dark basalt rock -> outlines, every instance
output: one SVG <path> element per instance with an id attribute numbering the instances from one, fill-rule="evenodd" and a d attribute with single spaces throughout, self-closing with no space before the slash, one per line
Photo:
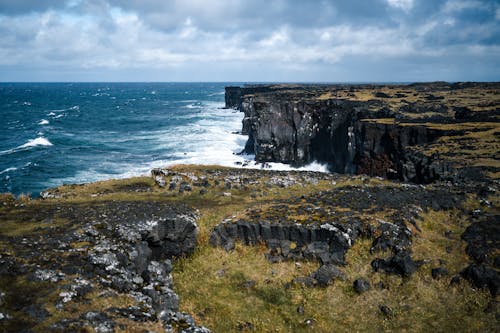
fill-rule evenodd
<path id="1" fill-rule="evenodd" d="M 429 183 L 439 180 L 456 180 L 458 170 L 450 163 L 437 155 L 426 156 L 413 147 L 422 147 L 433 142 L 441 136 L 450 135 L 453 131 L 427 126 L 423 123 L 449 123 L 469 121 L 485 121 L 497 122 L 500 113 L 494 102 L 491 106 L 491 110 L 475 112 L 463 107 L 454 107 L 455 114 L 450 114 L 449 107 L 443 96 L 437 96 L 430 93 L 430 89 L 452 89 L 433 86 L 429 83 L 424 90 L 419 86 L 409 86 L 417 92 L 426 92 L 418 102 L 411 102 L 404 100 L 398 110 L 391 110 L 388 106 L 392 97 L 382 91 L 374 92 L 376 86 L 357 86 L 373 94 L 376 99 L 360 100 L 332 96 L 335 92 L 347 88 L 342 86 L 274 85 L 261 85 L 226 88 L 226 107 L 239 109 L 245 114 L 241 133 L 249 136 L 243 152 L 254 154 L 257 162 L 278 162 L 301 166 L 316 161 L 327 164 L 330 170 L 338 173 L 365 174 L 418 183 Z M 330 91 L 330 98 L 319 98 L 326 91 Z M 390 118 L 395 122 L 369 120 Z M 393 98 L 401 98 L 401 94 L 397 93 Z M 467 88 L 461 85 L 457 89 Z M 401 120 L 406 124 L 398 124 Z"/>
<path id="2" fill-rule="evenodd" d="M 329 263 L 333 263 L 341 265 L 345 265 L 345 252 L 352 246 L 354 239 L 358 236 L 355 232 L 356 228 L 349 228 L 349 226 L 326 223 L 319 225 L 281 224 L 270 224 L 265 222 L 253 223 L 242 220 L 233 223 L 231 222 L 218 224 L 212 232 L 209 240 L 211 245 L 224 247 L 225 249 L 230 250 L 234 248 L 234 242 L 237 238 L 242 241 L 247 245 L 254 245 L 261 241 L 265 242 L 270 251 L 270 259 L 274 261 L 279 261 L 285 259 L 290 259 L 294 260 L 303 259 L 316 259 L 325 264 Z M 343 231 L 349 229 L 350 232 Z"/>
<path id="3" fill-rule="evenodd" d="M 443 267 L 436 267 L 438 268 L 434 268 L 431 270 L 431 274 L 434 279 L 438 279 L 442 277 L 448 276 L 449 273 L 447 269 Z"/>
<path id="4" fill-rule="evenodd" d="M 381 270 L 387 273 L 395 274 L 407 277 L 414 273 L 422 263 L 412 259 L 409 253 L 402 252 L 390 257 L 386 259 L 375 259 L 371 264 L 373 268 L 376 272 Z"/>
<path id="5" fill-rule="evenodd" d="M 495 215 L 478 215 L 479 222 L 472 223 L 465 231 L 462 235 L 462 239 L 467 242 L 466 252 L 475 262 L 462 271 L 461 275 L 470 281 L 478 288 L 488 288 L 493 296 L 500 294 L 500 279 L 499 264 L 500 260 L 497 254 L 500 248 L 500 217 Z"/>
<path id="6" fill-rule="evenodd" d="M 346 278 L 345 273 L 338 269 L 338 267 L 332 264 L 326 264 L 321 266 L 318 270 L 311 274 L 311 277 L 314 278 L 319 286 L 324 287 L 328 286 L 335 279 L 345 280 Z"/>
<path id="7" fill-rule="evenodd" d="M 355 291 L 360 294 L 367 291 L 371 289 L 371 287 L 370 282 L 363 278 L 359 278 L 354 281 L 353 286 Z"/>
<path id="8" fill-rule="evenodd" d="M 471 224 L 461 236 L 463 240 L 467 242 L 466 253 L 478 263 L 487 263 L 492 265 L 496 259 L 495 254 L 500 248 L 500 216 L 492 216 L 485 216 L 484 220 Z"/>
<path id="9" fill-rule="evenodd" d="M 498 296 L 500 293 L 500 274 L 497 270 L 482 264 L 480 265 L 474 264 L 470 264 L 466 269 L 461 272 L 461 275 L 472 283 L 479 288 L 487 288 L 493 296 Z"/>

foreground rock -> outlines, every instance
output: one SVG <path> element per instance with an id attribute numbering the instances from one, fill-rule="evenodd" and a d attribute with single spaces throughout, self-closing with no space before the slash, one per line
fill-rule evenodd
<path id="1" fill-rule="evenodd" d="M 40 325 L 50 317 L 47 308 L 53 307 L 63 312 L 77 308 L 87 301 L 89 296 L 99 290 L 101 296 L 94 296 L 90 301 L 99 303 L 98 297 L 120 300 L 123 306 L 112 306 L 105 308 L 84 313 L 77 318 L 63 318 L 51 324 L 47 329 L 55 332 L 78 331 L 91 328 L 97 332 L 114 332 L 121 318 L 143 323 L 160 321 L 167 332 L 182 327 L 182 332 L 209 332 L 206 328 L 196 326 L 190 315 L 179 313 L 179 297 L 173 290 L 171 259 L 192 253 L 197 245 L 197 213 L 184 206 L 157 202 L 111 201 L 90 205 L 73 205 L 61 207 L 50 206 L 44 211 L 37 211 L 47 220 L 63 219 L 76 222 L 64 228 L 54 226 L 49 238 L 42 234 L 23 238 L 22 242 L 24 249 L 20 248 L 15 258 L 2 253 L 0 263 L 0 278 L 15 284 L 27 278 L 35 287 L 45 285 L 45 289 L 33 291 L 28 295 L 19 295 L 23 290 L 7 289 L 5 294 L 11 308 L 7 310 L 28 314 L 26 318 L 16 317 L 6 321 L 4 328 L 8 331 Z M 56 293 L 55 303 L 47 303 L 46 294 Z M 14 297 L 19 297 L 17 306 Z"/>
<path id="2" fill-rule="evenodd" d="M 489 215 L 485 216 L 479 216 L 479 221 L 474 223 L 467 228 L 461 237 L 468 243 L 466 251 L 470 257 L 475 261 L 462 271 L 461 275 L 472 282 L 476 287 L 483 288 L 488 288 L 493 296 L 498 296 L 500 292 L 500 216 L 494 216 Z"/>

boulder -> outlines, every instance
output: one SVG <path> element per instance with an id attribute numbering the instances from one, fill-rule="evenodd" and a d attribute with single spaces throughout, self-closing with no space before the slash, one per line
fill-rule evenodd
<path id="1" fill-rule="evenodd" d="M 353 284 L 354 290 L 359 294 L 360 294 L 367 291 L 371 289 L 371 285 L 370 285 L 369 281 L 363 278 L 359 278 L 355 280 Z"/>
<path id="2" fill-rule="evenodd" d="M 326 287 L 327 285 L 331 284 L 334 279 L 346 280 L 346 276 L 345 273 L 338 269 L 335 265 L 331 264 L 322 265 L 318 270 L 310 275 L 316 280 L 318 285 L 322 287 Z"/>
<path id="3" fill-rule="evenodd" d="M 473 283 L 476 287 L 481 288 L 488 288 L 492 296 L 498 296 L 500 293 L 500 275 L 498 271 L 483 264 L 471 264 L 465 269 L 461 272 L 461 276 Z"/>
<path id="4" fill-rule="evenodd" d="M 420 262 L 413 261 L 409 253 L 400 253 L 385 259 L 376 258 L 371 264 L 375 271 L 383 271 L 387 273 L 395 274 L 400 275 L 404 277 L 408 277 L 416 271 L 421 264 Z"/>

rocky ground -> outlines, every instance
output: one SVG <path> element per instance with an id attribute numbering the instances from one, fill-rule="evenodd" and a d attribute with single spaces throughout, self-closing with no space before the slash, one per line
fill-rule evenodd
<path id="1" fill-rule="evenodd" d="M 476 332 L 497 331 L 499 326 L 500 249 L 498 137 L 498 84 L 434 84 L 402 86 L 253 86 L 242 89 L 235 87 L 226 90 L 226 106 L 240 108 L 246 113 L 243 129 L 259 162 L 278 161 L 300 164 L 322 156 L 324 162 L 341 161 L 330 165 L 334 173 L 234 169 L 212 166 L 181 166 L 152 170 L 151 176 L 62 187 L 43 191 L 38 199 L 0 195 L 0 332 L 247 332 L 458 331 Z"/>
<path id="2" fill-rule="evenodd" d="M 404 317 L 402 305 L 391 301 L 401 289 L 407 289 L 408 299 L 404 305 L 409 315 L 418 310 L 432 317 L 442 310 L 420 308 L 426 301 L 413 284 L 425 283 L 421 290 L 436 292 L 449 310 L 463 317 L 471 331 L 496 328 L 500 317 L 497 305 L 499 280 L 498 182 L 455 186 L 449 183 L 438 183 L 426 186 L 394 182 L 363 176 L 345 176 L 307 172 L 283 172 L 188 166 L 170 169 L 153 170 L 152 177 L 59 187 L 43 193 L 40 199 L 2 197 L 0 251 L 1 327 L 3 331 L 53 331 L 138 332 L 145 331 L 200 332 L 209 331 L 203 325 L 215 331 L 264 331 L 274 327 L 279 331 L 329 331 L 328 322 L 337 318 L 310 307 L 318 289 L 328 293 L 343 293 L 353 305 L 362 297 L 384 293 L 382 298 L 368 299 L 375 304 L 359 304 L 359 310 L 380 319 L 369 324 L 381 328 L 398 328 Z M 239 309 L 254 297 L 258 297 L 262 307 L 273 307 L 272 321 L 267 324 L 260 319 L 270 315 L 255 316 Z M 218 295 L 233 291 L 233 295 L 218 299 Z M 228 310 L 221 303 L 233 304 L 234 310 Z M 300 290 L 304 295 L 297 299 L 292 295 Z M 253 263 L 258 256 L 268 263 Z M 244 245 L 252 245 L 254 249 L 244 250 Z M 282 311 L 292 318 L 285 320 Z"/>

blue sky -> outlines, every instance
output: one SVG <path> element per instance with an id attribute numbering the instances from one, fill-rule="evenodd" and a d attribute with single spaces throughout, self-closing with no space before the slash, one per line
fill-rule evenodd
<path id="1" fill-rule="evenodd" d="M 464 81 L 500 81 L 500 0 L 236 0 L 0 0 L 0 81 L 215 81 L 364 82 Z"/>

